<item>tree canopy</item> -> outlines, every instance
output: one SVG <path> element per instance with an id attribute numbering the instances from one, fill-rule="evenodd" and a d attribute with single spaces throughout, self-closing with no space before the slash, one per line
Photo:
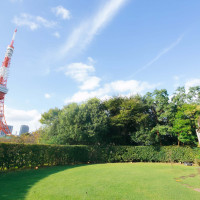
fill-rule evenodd
<path id="1" fill-rule="evenodd" d="M 81 104 L 73 103 L 66 105 L 62 109 L 54 108 L 42 114 L 40 122 L 42 123 L 41 137 L 43 143 L 56 144 L 93 144 L 138 145 L 151 145 L 158 144 L 162 145 L 179 144 L 186 144 L 193 145 L 197 144 L 197 136 L 195 131 L 198 127 L 197 120 L 200 115 L 200 86 L 192 87 L 186 90 L 184 87 L 179 87 L 174 93 L 171 100 L 166 89 L 154 90 L 152 93 L 148 92 L 143 96 L 137 95 L 129 97 L 115 97 L 102 101 L 96 98 L 93 98 Z"/>

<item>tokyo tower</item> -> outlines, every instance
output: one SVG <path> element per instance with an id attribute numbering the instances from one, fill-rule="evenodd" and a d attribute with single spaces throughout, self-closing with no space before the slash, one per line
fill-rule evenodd
<path id="1" fill-rule="evenodd" d="M 8 45 L 5 56 L 4 60 L 1 67 L 0 68 L 0 133 L 2 132 L 7 135 L 11 135 L 11 133 L 8 127 L 5 119 L 4 110 L 4 101 L 5 95 L 6 95 L 8 91 L 7 86 L 8 70 L 10 63 L 12 55 L 14 50 L 14 45 L 13 47 L 15 37 L 17 30 L 17 28 L 14 32 L 12 40 L 10 45 Z"/>

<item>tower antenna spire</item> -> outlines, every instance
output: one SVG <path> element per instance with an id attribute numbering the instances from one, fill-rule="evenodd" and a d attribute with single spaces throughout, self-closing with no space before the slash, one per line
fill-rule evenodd
<path id="1" fill-rule="evenodd" d="M 12 39 L 10 46 L 14 47 L 13 46 L 14 42 L 17 30 L 18 29 L 15 29 Z"/>
<path id="2" fill-rule="evenodd" d="M 11 59 L 14 49 L 14 42 L 17 30 L 16 28 L 15 30 L 12 39 L 10 46 L 9 44 L 6 51 L 4 60 L 1 67 L 0 68 L 0 134 L 2 134 L 2 132 L 6 135 L 11 135 L 11 132 L 8 127 L 5 119 L 4 110 L 4 101 L 5 95 L 6 95 L 8 91 L 7 86 L 8 71 L 10 64 Z"/>

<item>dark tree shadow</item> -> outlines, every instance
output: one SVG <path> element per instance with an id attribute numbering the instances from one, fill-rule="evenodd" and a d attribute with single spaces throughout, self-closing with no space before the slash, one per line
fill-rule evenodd
<path id="1" fill-rule="evenodd" d="M 73 165 L 69 166 L 58 166 L 42 168 L 36 170 L 36 169 L 23 170 L 4 173 L 0 172 L 0 200 L 24 200 L 30 188 L 39 181 L 44 178 L 50 175 L 66 170 L 78 167 L 85 166 L 83 165 Z"/>

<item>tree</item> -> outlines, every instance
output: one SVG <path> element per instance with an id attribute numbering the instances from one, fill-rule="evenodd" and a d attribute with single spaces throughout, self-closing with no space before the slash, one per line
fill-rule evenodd
<path id="1" fill-rule="evenodd" d="M 182 105 L 187 103 L 188 104 L 200 104 L 200 86 L 196 86 L 194 87 L 190 87 L 190 88 L 186 90 L 185 87 L 178 87 L 173 95 L 172 100 L 173 103 L 178 107 L 182 106 Z"/>
<path id="2" fill-rule="evenodd" d="M 173 103 L 178 107 L 179 107 L 181 106 L 187 102 L 187 95 L 185 89 L 185 87 L 178 87 L 173 95 L 172 100 Z"/>
<path id="3" fill-rule="evenodd" d="M 57 130 L 55 137 L 54 137 L 57 144 L 78 144 L 81 140 L 80 128 L 80 124 L 76 123 L 78 122 L 79 112 L 79 105 L 75 103 L 71 103 L 63 108 L 59 114 Z"/>
<path id="4" fill-rule="evenodd" d="M 173 120 L 175 110 L 173 104 L 170 104 L 168 95 L 167 90 L 163 89 L 159 90 L 154 90 L 153 94 L 148 92 L 144 97 L 148 106 L 150 110 L 149 112 L 154 125 L 151 130 L 152 133 L 157 134 L 156 140 L 161 143 L 162 143 L 162 139 L 161 136 L 163 137 L 168 136 L 172 136 L 172 118 Z"/>
<path id="5" fill-rule="evenodd" d="M 197 119 L 200 113 L 200 106 L 193 104 L 183 104 L 182 107 L 179 107 L 178 111 L 176 114 L 176 115 L 173 126 L 173 131 L 177 134 L 178 140 L 178 144 L 179 146 L 181 141 L 184 144 L 192 144 L 196 143 L 197 139 L 196 132 L 197 125 L 196 124 Z"/>
<path id="6" fill-rule="evenodd" d="M 47 125 L 51 125 L 54 121 L 54 120 L 58 119 L 58 115 L 60 111 L 60 109 L 56 108 L 52 109 L 51 108 L 48 112 L 44 112 L 41 116 L 41 119 L 40 120 L 41 124 Z"/>
<path id="7" fill-rule="evenodd" d="M 43 126 L 42 125 L 41 132 L 41 143 L 56 144 L 55 136 L 57 135 L 58 127 L 58 118 L 60 111 L 61 113 L 60 109 L 56 108 L 52 109 L 49 110 L 49 111 L 42 114 L 41 117 L 40 121 Z"/>
<path id="8" fill-rule="evenodd" d="M 134 142 L 134 137 L 131 136 L 134 135 L 136 131 L 140 130 L 140 128 L 148 116 L 147 112 L 147 108 L 143 101 L 142 97 L 138 95 L 128 98 L 116 97 L 107 101 L 106 104 L 107 111 L 110 119 L 110 132 L 113 133 L 111 137 L 112 137 L 112 142 L 116 144 L 126 145 L 130 144 Z"/>
<path id="9" fill-rule="evenodd" d="M 193 104 L 200 104 L 200 86 L 196 86 L 194 87 L 190 87 L 188 92 L 187 95 L 187 99 L 188 103 Z"/>
<path id="10" fill-rule="evenodd" d="M 149 128 L 147 128 L 141 127 L 140 130 L 137 131 L 131 134 L 131 140 L 137 144 L 138 145 L 154 145 L 156 143 L 155 134 L 151 132 Z"/>
<path id="11" fill-rule="evenodd" d="M 47 143 L 64 144 L 94 144 L 101 143 L 101 144 L 106 142 L 108 129 L 107 127 L 108 123 L 108 118 L 107 114 L 103 108 L 99 99 L 93 98 L 83 104 L 79 105 L 75 103 L 70 104 L 66 106 L 58 112 L 58 116 L 54 114 L 55 112 L 49 112 L 54 115 L 45 115 L 45 120 L 44 120 L 47 125 L 43 130 L 43 141 L 47 140 Z"/>
<path id="12" fill-rule="evenodd" d="M 197 119 L 200 115 L 200 87 L 193 87 L 187 90 L 183 87 L 179 87 L 174 94 L 171 100 L 169 100 L 169 96 L 166 89 L 154 90 L 152 93 L 148 92 L 144 97 L 137 95 L 129 97 L 114 97 L 103 102 L 96 98 L 91 99 L 84 103 L 80 104 L 72 103 L 63 107 L 62 109 L 55 108 L 43 113 L 40 121 L 42 124 L 41 132 L 37 141 L 52 144 L 94 144 L 139 145 L 148 145 L 161 144 L 167 145 L 176 143 L 178 138 L 178 143 L 189 144 L 193 144 L 197 141 L 197 137 L 199 129 L 197 129 Z"/>
<path id="13" fill-rule="evenodd" d="M 191 113 L 191 109 L 193 106 L 198 105 L 200 104 L 200 86 L 195 86 L 197 87 L 190 87 L 186 93 L 185 87 L 178 87 L 172 98 L 172 103 L 174 103 L 176 111 L 176 117 L 174 118 L 173 129 L 178 136 L 178 145 L 180 142 L 187 143 L 192 143 L 194 142 L 196 138 L 194 134 L 194 129 L 191 129 L 190 123 L 192 122 L 194 123 L 193 114 Z M 184 110 L 187 110 L 187 112 L 190 112 L 189 116 L 188 114 L 187 116 Z M 182 130 L 181 134 L 180 131 L 180 130 Z M 196 125 L 193 125 L 193 126 L 194 127 Z"/>
<path id="14" fill-rule="evenodd" d="M 80 124 L 80 128 L 83 136 L 83 142 L 86 144 L 98 144 L 107 143 L 109 139 L 108 136 L 108 115 L 105 110 L 103 105 L 99 99 L 95 98 L 88 100 L 85 104 L 80 105 L 79 119 L 78 124 Z"/>
<path id="15" fill-rule="evenodd" d="M 107 113 L 108 117 L 108 129 L 109 127 L 108 136 L 108 143 L 116 144 L 120 144 L 124 142 L 121 141 L 123 141 L 121 133 L 121 127 L 117 126 L 116 126 L 115 122 L 115 118 L 120 112 L 122 107 L 122 103 L 126 100 L 122 97 L 118 97 L 116 96 L 112 98 L 109 98 L 111 99 L 105 101 L 102 103 L 105 111 Z"/>

